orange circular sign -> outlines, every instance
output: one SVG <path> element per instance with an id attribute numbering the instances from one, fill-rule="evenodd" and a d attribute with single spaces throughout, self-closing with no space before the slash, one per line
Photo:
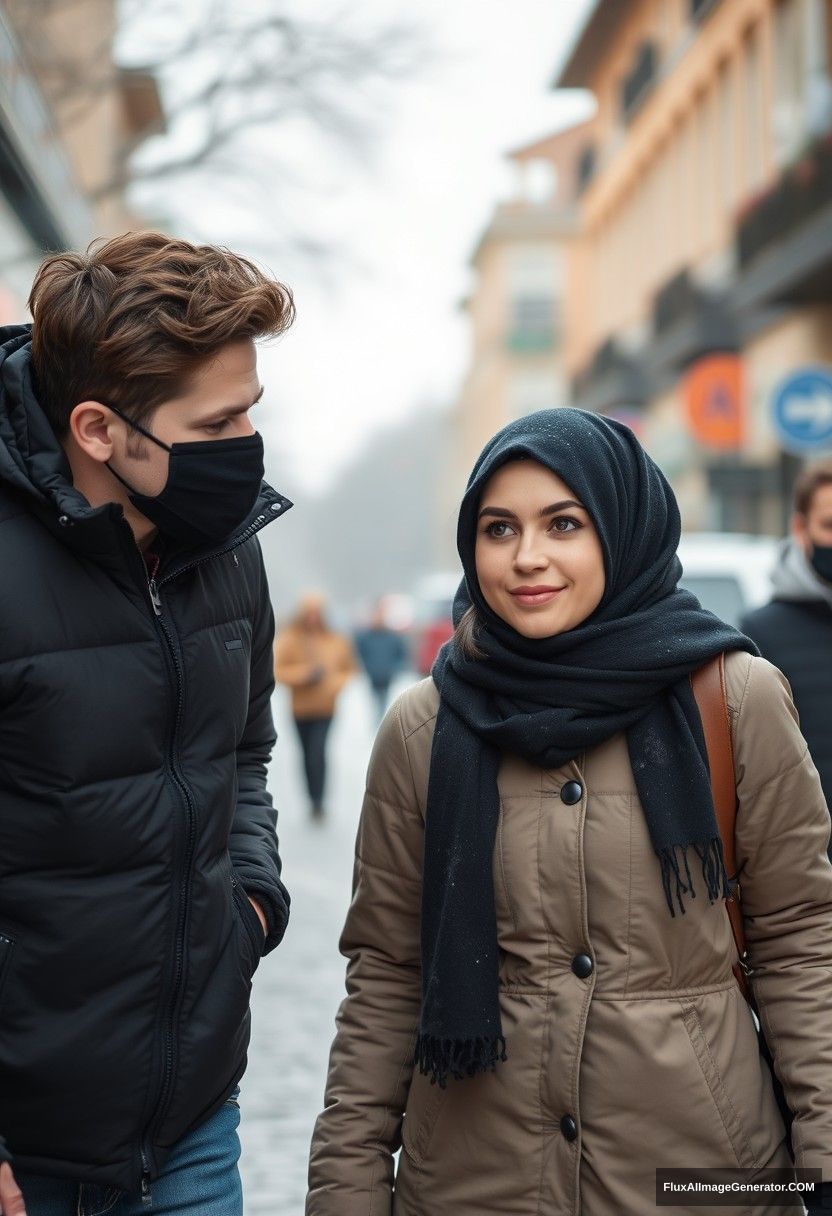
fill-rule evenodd
<path id="1" fill-rule="evenodd" d="M 743 442 L 745 412 L 743 364 L 739 356 L 731 354 L 720 354 L 703 358 L 691 367 L 684 380 L 683 393 L 688 424 L 695 438 L 705 446 L 721 450 L 737 450 Z"/>

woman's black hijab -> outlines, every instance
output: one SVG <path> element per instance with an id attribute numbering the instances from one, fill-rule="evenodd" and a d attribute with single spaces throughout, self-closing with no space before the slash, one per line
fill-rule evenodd
<path id="1" fill-rule="evenodd" d="M 484 1071 L 506 1056 L 498 999 L 498 953 L 492 863 L 499 809 L 497 778 L 500 753 L 517 754 L 542 768 L 558 767 L 624 730 L 638 792 L 657 859 L 656 882 L 662 882 L 670 916 L 685 910 L 683 897 L 695 898 L 698 875 L 710 901 L 729 893 L 712 798 L 705 742 L 688 675 L 717 654 L 733 648 L 757 653 L 753 643 L 700 606 L 693 594 L 678 588 L 680 520 L 676 499 L 667 481 L 627 426 L 591 413 L 565 408 L 539 412 L 509 424 L 486 445 L 471 474 L 458 517 L 458 548 L 465 575 L 454 606 L 455 624 L 473 604 L 480 659 L 465 655 L 455 638 L 442 649 L 432 672 L 441 696 L 433 743 L 427 800 L 422 910 L 422 1010 L 416 1062 L 439 1082 Z M 534 459 L 560 477 L 586 509 L 599 533 L 607 582 L 600 604 L 587 620 L 565 633 L 542 639 L 525 639 L 493 612 L 482 595 L 474 569 L 477 518 L 482 492 L 492 473 L 511 460 Z"/>

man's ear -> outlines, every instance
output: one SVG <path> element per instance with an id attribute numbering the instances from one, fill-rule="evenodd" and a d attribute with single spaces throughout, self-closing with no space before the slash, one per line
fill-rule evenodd
<path id="1" fill-rule="evenodd" d="M 78 447 L 91 458 L 101 463 L 107 462 L 113 455 L 113 432 L 116 426 L 116 418 L 108 408 L 99 402 L 89 400 L 82 402 L 75 406 L 71 413 L 69 421 L 69 431 Z"/>

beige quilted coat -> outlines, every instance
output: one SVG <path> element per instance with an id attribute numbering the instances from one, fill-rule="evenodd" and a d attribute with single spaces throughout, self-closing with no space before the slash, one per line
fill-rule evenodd
<path id="1" fill-rule="evenodd" d="M 412 1069 L 420 1002 L 420 885 L 426 786 L 438 695 L 430 679 L 405 692 L 384 721 L 374 750 L 358 837 L 353 898 L 341 944 L 348 961 L 347 990 L 332 1051 L 324 1110 L 314 1130 L 307 1216 L 645 1216 L 655 1212 L 655 1167 L 762 1167 L 789 1164 L 767 1067 L 760 1060 L 752 1018 L 732 976 L 733 944 L 724 904 L 709 905 L 702 892 L 684 916 L 670 918 L 622 734 L 557 770 L 542 771 L 516 758 L 503 759 L 499 777 L 501 812 L 493 865 L 500 951 L 500 999 L 509 1058 L 494 1073 L 437 1087 Z M 832 869 L 826 856 L 830 817 L 783 677 L 764 660 L 735 652 L 725 661 L 739 798 L 736 845 L 756 996 L 796 1120 L 793 1133 L 799 1165 L 818 1166 L 832 1180 Z M 764 1203 L 753 1207 L 675 1208 L 673 1212 L 780 1213 Z"/>

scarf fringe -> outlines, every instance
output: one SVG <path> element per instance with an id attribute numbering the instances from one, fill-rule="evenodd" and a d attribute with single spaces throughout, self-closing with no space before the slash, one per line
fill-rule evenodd
<path id="1" fill-rule="evenodd" d="M 446 1038 L 420 1034 L 417 1039 L 415 1061 L 423 1075 L 429 1075 L 431 1084 L 438 1083 L 441 1088 L 446 1088 L 448 1076 L 459 1079 L 494 1070 L 498 1062 L 503 1062 L 507 1059 L 505 1038 L 501 1035 L 463 1040 Z"/>
<path id="2" fill-rule="evenodd" d="M 692 846 L 700 860 L 702 876 L 710 903 L 721 897 L 726 899 L 730 893 L 729 881 L 725 868 L 721 837 L 717 835 L 705 842 L 682 845 L 668 846 L 658 851 L 663 889 L 671 916 L 676 917 L 674 902 L 678 904 L 680 913 L 685 915 L 684 895 L 694 899 L 696 895 L 689 867 L 688 848 Z M 682 872 L 684 866 L 684 878 Z"/>

